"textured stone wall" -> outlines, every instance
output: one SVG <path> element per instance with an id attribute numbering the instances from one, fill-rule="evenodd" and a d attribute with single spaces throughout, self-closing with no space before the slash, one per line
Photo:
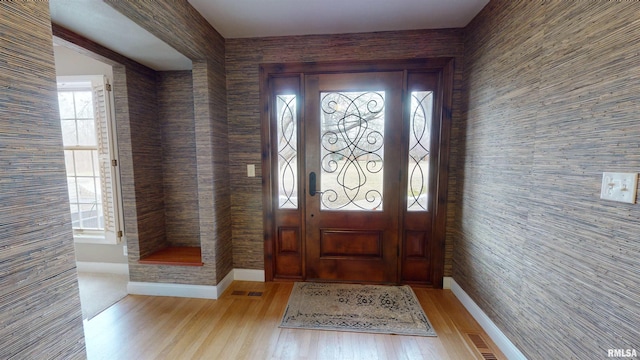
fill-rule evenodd
<path id="1" fill-rule="evenodd" d="M 608 349 L 640 349 L 640 272 L 640 206 L 599 200 L 602 171 L 640 172 L 640 105 L 638 101 L 640 65 L 640 6 L 637 2 L 579 1 L 491 1 L 465 31 L 465 74 L 468 104 L 463 119 L 467 123 L 460 146 L 465 155 L 458 158 L 461 194 L 454 228 L 454 278 L 529 359 L 599 359 L 607 357 Z"/>
<path id="2" fill-rule="evenodd" d="M 72 359 L 85 359 L 84 337 L 73 246 L 73 242 L 57 95 L 56 80 L 49 7 L 47 2 L 0 2 L 0 145 L 0 275 L 0 339 L 0 358 L 37 359 L 41 358 Z"/>
<path id="3" fill-rule="evenodd" d="M 173 246 L 187 246 L 196 247 L 200 246 L 198 200 L 198 186 L 197 177 L 193 175 L 197 173 L 194 112 L 192 71 L 168 71 L 158 73 L 157 81 L 158 95 L 158 113 L 162 131 L 162 142 L 165 216 L 167 243 Z"/>
<path id="4" fill-rule="evenodd" d="M 196 167 L 189 173 L 197 182 L 197 196 L 199 232 L 199 241 L 202 251 L 203 267 L 195 268 L 174 267 L 136 264 L 137 258 L 130 256 L 130 269 L 134 271 L 131 276 L 135 281 L 168 282 L 208 285 L 213 285 L 222 280 L 233 268 L 230 194 L 231 188 L 228 174 L 229 162 L 229 150 L 227 124 L 227 104 L 225 62 L 225 41 L 186 0 L 174 1 L 117 1 L 107 0 L 108 4 L 136 23 L 192 60 L 193 64 L 192 74 L 195 154 Z"/>

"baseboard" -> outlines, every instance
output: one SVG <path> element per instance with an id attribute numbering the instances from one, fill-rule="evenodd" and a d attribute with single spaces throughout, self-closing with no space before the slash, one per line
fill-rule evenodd
<path id="1" fill-rule="evenodd" d="M 234 270 L 232 270 L 224 277 L 222 281 L 218 282 L 219 283 L 214 286 L 216 289 L 216 295 L 215 299 L 219 298 L 235 279 Z"/>
<path id="2" fill-rule="evenodd" d="M 129 294 L 155 296 L 189 297 L 192 298 L 217 299 L 230 285 L 234 280 L 245 281 L 251 281 L 264 282 L 264 270 L 239 269 L 233 269 L 225 278 L 216 285 L 211 286 L 203 285 L 194 285 L 170 283 L 131 282 L 129 282 L 127 288 Z"/>
<path id="3" fill-rule="evenodd" d="M 526 358 L 520 351 L 506 336 L 462 288 L 457 284 L 453 278 L 450 278 L 450 288 L 454 294 L 485 331 L 487 334 L 509 360 L 526 360 Z"/>
<path id="4" fill-rule="evenodd" d="M 451 289 L 451 284 L 453 280 L 453 278 L 451 277 L 443 277 L 443 289 Z"/>
<path id="5" fill-rule="evenodd" d="M 242 269 L 234 269 L 233 272 L 234 276 L 234 280 L 242 281 L 246 281 L 265 282 L 265 274 L 264 270 Z"/>
<path id="6" fill-rule="evenodd" d="M 134 282 L 128 282 L 127 289 L 129 294 L 137 295 L 158 296 L 184 297 L 191 298 L 216 299 L 218 295 L 216 286 L 197 285 L 166 283 Z"/>
<path id="7" fill-rule="evenodd" d="M 76 267 L 78 272 L 106 273 L 114 274 L 129 275 L 129 268 L 127 263 L 113 263 L 91 262 L 86 262 L 76 261 Z"/>

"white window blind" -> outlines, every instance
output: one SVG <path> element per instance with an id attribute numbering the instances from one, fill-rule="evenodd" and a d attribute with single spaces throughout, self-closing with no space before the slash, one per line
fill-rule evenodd
<path id="1" fill-rule="evenodd" d="M 103 212 L 105 237 L 108 242 L 116 242 L 119 228 L 117 212 L 117 208 L 115 198 L 116 192 L 113 185 L 114 174 L 112 173 L 113 167 L 112 158 L 110 150 L 111 146 L 110 142 L 109 119 L 110 112 L 109 105 L 109 95 L 105 84 L 93 85 L 93 101 L 97 135 L 99 169 L 102 192 L 102 206 Z"/>

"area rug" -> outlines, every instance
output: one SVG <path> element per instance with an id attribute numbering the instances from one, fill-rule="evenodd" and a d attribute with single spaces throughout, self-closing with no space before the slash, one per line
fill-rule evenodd
<path id="1" fill-rule="evenodd" d="M 437 336 L 410 286 L 392 286 L 299 282 L 294 284 L 280 327 L 285 328 L 327 330 L 422 336 Z"/>

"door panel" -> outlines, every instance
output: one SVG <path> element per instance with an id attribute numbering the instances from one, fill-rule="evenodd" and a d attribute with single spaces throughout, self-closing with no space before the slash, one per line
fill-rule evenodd
<path id="1" fill-rule="evenodd" d="M 335 230 L 321 230 L 320 243 L 320 258 L 331 258 L 356 259 L 361 258 L 382 259 L 382 248 L 383 234 L 381 231 Z"/>
<path id="2" fill-rule="evenodd" d="M 400 157 L 402 125 L 402 72 L 379 73 L 325 74 L 308 75 L 305 79 L 305 122 L 306 174 L 314 173 L 319 191 L 314 195 L 309 192 L 305 193 L 306 230 L 305 239 L 307 280 L 375 282 L 398 282 L 398 240 L 400 181 Z M 309 176 L 309 188 L 313 187 L 314 176 Z"/>
<path id="3" fill-rule="evenodd" d="M 300 201 L 300 153 L 302 148 L 299 136 L 301 119 L 300 112 L 300 78 L 295 76 L 271 78 L 269 82 L 270 112 L 269 128 L 274 136 L 269 140 L 270 147 L 269 151 L 273 156 L 274 160 L 269 167 L 269 172 L 275 174 L 274 180 L 270 185 L 270 189 L 273 199 L 269 212 L 273 220 L 273 229 L 275 236 L 270 250 L 274 254 L 273 266 L 268 270 L 272 271 L 271 277 L 275 279 L 298 280 L 304 279 L 304 243 L 303 239 L 304 229 L 304 222 L 301 215 L 304 203 Z"/>
<path id="4" fill-rule="evenodd" d="M 407 78 L 408 96 L 409 100 L 406 105 L 407 109 L 405 117 L 405 133 L 408 139 L 403 145 L 407 147 L 402 182 L 407 184 L 403 207 L 401 271 L 400 280 L 405 283 L 431 284 L 432 274 L 432 254 L 436 251 L 435 246 L 441 246 L 433 237 L 433 224 L 435 217 L 437 187 L 438 163 L 440 152 L 440 121 L 435 121 L 442 110 L 438 88 L 440 77 L 439 73 L 426 72 L 424 73 L 410 73 Z"/>

